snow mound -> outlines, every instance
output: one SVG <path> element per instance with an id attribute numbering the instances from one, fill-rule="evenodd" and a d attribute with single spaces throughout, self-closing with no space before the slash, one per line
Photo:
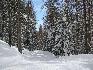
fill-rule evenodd
<path id="1" fill-rule="evenodd" d="M 47 51 L 36 50 L 34 51 L 29 51 L 25 49 L 23 52 L 23 56 L 26 58 L 29 58 L 31 60 L 37 60 L 42 61 L 40 60 L 44 61 L 48 61 L 55 58 L 55 56 L 51 53 Z"/>
<path id="2" fill-rule="evenodd" d="M 7 57 L 14 56 L 18 53 L 17 50 L 16 51 L 14 47 L 10 47 L 7 43 L 2 41 L 1 39 L 0 42 L 0 57 Z"/>
<path id="3" fill-rule="evenodd" d="M 9 46 L 7 43 L 1 40 L 0 41 L 0 46 L 4 46 L 2 47 L 6 46 Z"/>

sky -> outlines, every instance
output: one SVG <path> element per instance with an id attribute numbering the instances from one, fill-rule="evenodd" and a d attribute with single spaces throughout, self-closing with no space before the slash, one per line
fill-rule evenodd
<path id="1" fill-rule="evenodd" d="M 42 8 L 44 4 L 44 0 L 32 0 L 34 7 L 34 9 L 36 13 L 36 19 L 38 24 L 36 25 L 37 31 L 41 23 L 42 26 L 43 22 L 43 17 L 44 17 L 46 12 L 45 11 L 47 10 L 43 9 L 40 8 Z"/>

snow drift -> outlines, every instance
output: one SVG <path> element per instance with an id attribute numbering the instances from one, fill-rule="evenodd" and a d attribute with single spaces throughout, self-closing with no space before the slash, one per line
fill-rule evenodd
<path id="1" fill-rule="evenodd" d="M 0 57 L 6 56 L 7 57 L 13 56 L 16 55 L 16 51 L 17 52 L 14 48 L 10 48 L 8 44 L 0 40 Z"/>

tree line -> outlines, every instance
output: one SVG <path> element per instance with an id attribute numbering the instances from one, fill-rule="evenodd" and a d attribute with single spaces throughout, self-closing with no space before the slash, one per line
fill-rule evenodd
<path id="1" fill-rule="evenodd" d="M 92 50 L 93 46 L 93 40 L 92 38 L 93 34 L 92 29 L 93 31 L 93 1 L 91 0 L 48 0 L 45 2 L 45 6 L 47 10 L 46 12 L 47 14 L 44 18 L 44 30 L 46 34 L 46 36 L 44 35 L 45 40 L 46 38 L 45 44 L 43 43 L 45 46 L 44 45 L 44 50 L 47 50 L 55 54 L 56 55 L 61 55 L 78 54 L 85 54 L 92 53 L 93 49 Z"/>
<path id="2" fill-rule="evenodd" d="M 22 53 L 22 48 L 25 48 L 29 50 L 30 51 L 36 50 L 37 49 L 45 51 L 48 51 L 54 54 L 55 55 L 60 55 L 60 56 L 73 54 L 74 55 L 81 54 L 85 54 L 92 53 L 93 51 L 93 14 L 93 1 L 91 0 L 46 0 L 46 2 L 44 4 L 44 8 L 46 8 L 46 16 L 44 16 L 43 20 L 44 22 L 43 27 L 41 24 L 38 32 L 35 27 L 37 23 L 36 21 L 36 17 L 35 12 L 33 6 L 34 8 L 32 1 L 28 1 L 26 4 L 24 0 L 23 1 L 19 0 L 1 0 L 0 3 L 1 7 L 0 5 L 0 33 L 1 39 L 7 42 L 10 46 L 12 45 L 17 46 L 18 50 Z"/>
<path id="3" fill-rule="evenodd" d="M 21 54 L 22 52 L 22 48 L 24 47 L 30 50 L 32 50 L 31 48 L 35 49 L 36 45 L 36 35 L 35 37 L 36 33 L 36 29 L 35 24 L 36 26 L 36 20 L 35 11 L 33 9 L 32 2 L 30 1 L 26 2 L 23 0 L 24 1 L 20 0 L 6 0 L 8 1 L 4 0 L 1 0 L 0 3 L 0 16 L 1 14 L 0 19 L 0 32 L 1 40 L 3 40 L 9 44 L 11 48 L 11 45 L 16 46 L 17 46 L 18 49 Z"/>

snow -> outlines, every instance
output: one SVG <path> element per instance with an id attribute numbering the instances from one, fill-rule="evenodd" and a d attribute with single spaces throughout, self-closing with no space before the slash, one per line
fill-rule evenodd
<path id="1" fill-rule="evenodd" d="M 57 58 L 56 59 L 54 55 L 46 51 L 36 50 L 32 52 L 30 52 L 25 49 L 23 52 L 24 54 L 21 55 L 17 50 L 15 47 L 10 48 L 8 44 L 0 40 L 0 70 L 93 70 L 93 55 L 91 54 L 85 54 L 87 55 L 83 54 L 77 55 L 65 56 Z"/>
<path id="2" fill-rule="evenodd" d="M 24 59 L 27 59 L 37 61 L 43 61 L 41 60 L 45 61 L 48 61 L 55 58 L 55 56 L 51 53 L 50 53 L 47 51 L 36 50 L 31 52 L 25 49 L 23 52 L 25 54 L 21 55 L 26 58 Z"/>

